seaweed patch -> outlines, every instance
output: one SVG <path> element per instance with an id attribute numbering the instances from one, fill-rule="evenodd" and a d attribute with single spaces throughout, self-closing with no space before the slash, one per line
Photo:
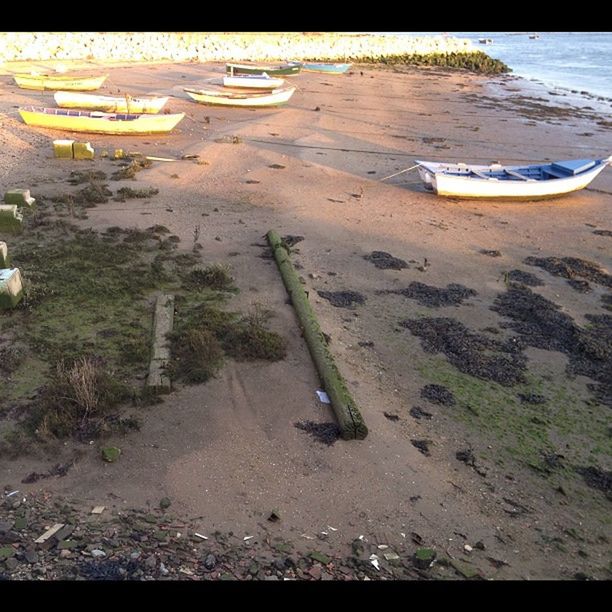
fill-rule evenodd
<path id="1" fill-rule="evenodd" d="M 441 288 L 433 286 L 429 286 L 421 282 L 413 281 L 407 288 L 395 290 L 385 290 L 377 291 L 377 294 L 397 294 L 415 300 L 422 305 L 431 307 L 452 306 L 457 306 L 470 297 L 477 295 L 476 291 L 459 284 L 455 283 L 448 284 L 446 288 Z"/>

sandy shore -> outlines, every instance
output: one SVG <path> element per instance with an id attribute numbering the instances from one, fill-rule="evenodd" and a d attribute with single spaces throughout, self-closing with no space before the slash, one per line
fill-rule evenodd
<path id="1" fill-rule="evenodd" d="M 125 451 L 118 464 L 101 464 L 94 445 L 78 447 L 81 457 L 65 477 L 17 485 L 31 471 L 43 472 L 59 458 L 3 460 L 0 483 L 11 483 L 27 494 L 43 491 L 113 508 L 157 507 L 162 496 L 171 498 L 174 511 L 200 520 L 201 532 L 231 531 L 238 536 L 286 537 L 305 547 L 324 530 L 328 535 L 319 548 L 333 554 L 345 551 L 360 534 L 371 540 L 382 533 L 401 555 L 414 553 L 416 533 L 424 544 L 473 565 L 483 577 L 497 579 L 571 579 L 577 574 L 609 579 L 606 535 L 609 504 L 604 492 L 588 487 L 573 467 L 591 465 L 611 470 L 606 405 L 590 402 L 587 376 L 567 377 L 565 354 L 527 346 L 528 374 L 539 379 L 547 406 L 513 405 L 504 424 L 504 405 L 492 406 L 496 391 L 514 393 L 505 386 L 474 387 L 473 402 L 459 396 L 461 374 L 440 354 L 429 353 L 401 321 L 422 317 L 451 317 L 477 333 L 504 320 L 489 308 L 506 289 L 505 274 L 519 268 L 545 281 L 532 290 L 558 305 L 580 326 L 588 324 L 587 313 L 605 314 L 601 299 L 610 289 L 593 282 L 589 293 L 579 293 L 563 279 L 523 263 L 526 257 L 574 257 L 596 263 L 610 271 L 610 237 L 593 231 L 612 229 L 612 171 L 606 169 L 587 189 L 562 199 L 533 203 L 453 201 L 426 193 L 412 171 L 383 182 L 379 179 L 413 165 L 414 159 L 515 162 L 610 156 L 610 118 L 563 105 L 563 97 L 523 91 L 521 80 L 509 76 L 492 79 L 438 70 L 355 68 L 345 76 L 303 74 L 291 81 L 299 89 L 284 108 L 251 110 L 202 106 L 189 101 L 181 89 L 222 73 L 222 65 L 176 64 L 113 68 L 101 94 L 172 95 L 167 109 L 188 114 L 171 135 L 136 137 L 86 136 L 97 151 L 118 147 L 160 157 L 199 155 L 200 161 L 157 162 L 128 185 L 157 187 L 160 194 L 146 201 L 110 202 L 89 210 L 84 228 L 167 226 L 189 250 L 197 226 L 205 262 L 229 262 L 240 291 L 229 304 L 239 310 L 259 302 L 276 313 L 271 326 L 288 340 L 288 358 L 277 363 L 231 364 L 207 385 L 181 388 L 142 415 L 142 431 L 112 440 Z M 267 230 L 304 237 L 294 256 L 333 352 L 371 432 L 364 441 L 323 445 L 293 425 L 298 421 L 332 422 L 334 413 L 316 399 L 317 377 L 274 262 L 261 257 Z M 23 125 L 14 107 L 27 104 L 53 106 L 53 94 L 19 90 L 8 76 L 2 76 L 0 186 L 30 188 L 34 197 L 47 195 L 74 168 L 112 169 L 111 161 L 73 162 L 51 158 L 51 140 L 69 135 Z M 528 429 L 512 430 L 520 412 L 550 417 L 546 447 L 568 466 L 545 475 L 517 450 Z M 456 282 L 478 293 L 457 306 L 430 307 L 399 294 L 377 292 L 404 289 L 413 281 L 440 288 Z M 459 400 L 455 406 L 438 405 L 421 397 L 423 386 L 435 383 L 453 388 Z M 362 293 L 365 304 L 336 309 L 316 291 L 346 291 Z M 380 270 L 363 256 L 382 250 L 409 263 L 403 270 Z M 595 434 L 554 423 L 562 402 L 576 421 L 589 422 Z M 472 450 L 472 464 L 457 460 L 457 451 Z M 415 405 L 432 415 L 429 419 L 410 416 Z M 265 519 L 276 508 L 283 520 L 272 524 Z M 427 456 L 410 442 L 428 440 Z"/>

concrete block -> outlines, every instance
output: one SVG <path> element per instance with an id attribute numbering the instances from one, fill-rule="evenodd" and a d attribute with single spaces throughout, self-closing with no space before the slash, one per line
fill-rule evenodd
<path id="1" fill-rule="evenodd" d="M 162 294 L 157 298 L 154 317 L 152 354 L 147 381 L 147 386 L 152 387 L 163 387 L 168 388 L 171 386 L 171 382 L 165 371 L 170 358 L 170 348 L 167 336 L 172 330 L 173 326 L 174 308 L 174 295 Z"/>
<path id="2" fill-rule="evenodd" d="M 6 204 L 14 204 L 18 206 L 30 206 L 35 203 L 35 199 L 30 196 L 30 191 L 23 189 L 13 189 L 5 192 L 4 200 Z"/>
<path id="3" fill-rule="evenodd" d="M 114 150 L 114 154 L 112 159 L 116 160 L 117 159 L 121 159 L 125 157 L 125 153 L 123 149 L 119 148 L 118 148 Z"/>
<path id="4" fill-rule="evenodd" d="M 73 159 L 73 148 L 74 140 L 53 140 L 54 157 L 59 158 L 64 158 Z"/>
<path id="5" fill-rule="evenodd" d="M 17 205 L 0 205 L 0 231 L 4 231 L 12 233 L 19 233 L 22 231 L 23 215 L 18 209 Z"/>
<path id="6" fill-rule="evenodd" d="M 89 142 L 75 142 L 73 145 L 73 151 L 74 159 L 94 159 L 94 150 Z"/>
<path id="7" fill-rule="evenodd" d="M 23 285 L 20 270 L 17 268 L 13 269 L 0 269 L 0 310 L 7 310 L 15 307 L 23 297 Z"/>
<path id="8" fill-rule="evenodd" d="M 0 241 L 0 269 L 7 268 L 9 267 L 8 248 L 7 243 Z"/>

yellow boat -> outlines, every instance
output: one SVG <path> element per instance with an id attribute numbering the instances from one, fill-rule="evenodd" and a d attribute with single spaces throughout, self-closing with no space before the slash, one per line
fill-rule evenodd
<path id="1" fill-rule="evenodd" d="M 109 75 L 86 76 L 70 74 L 54 75 L 15 74 L 14 79 L 17 85 L 22 88 L 40 90 L 74 90 L 87 91 L 99 89 Z"/>
<path id="2" fill-rule="evenodd" d="M 184 117 L 186 113 L 156 115 L 148 114 L 123 114 L 85 111 L 56 108 L 30 107 L 23 107 L 18 110 L 25 123 L 34 126 L 68 131 L 113 134 L 133 134 L 166 133 L 171 131 Z"/>
<path id="3" fill-rule="evenodd" d="M 168 97 L 136 98 L 126 94 L 122 97 L 113 97 L 91 94 L 59 91 L 54 94 L 55 103 L 60 107 L 65 108 L 73 108 L 104 111 L 109 113 L 154 114 L 158 113 L 168 100 Z"/>

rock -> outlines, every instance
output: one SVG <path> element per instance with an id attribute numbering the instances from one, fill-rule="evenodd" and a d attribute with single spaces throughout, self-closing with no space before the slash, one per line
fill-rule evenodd
<path id="1" fill-rule="evenodd" d="M 15 549 L 10 546 L 0 547 L 0 560 L 7 559 L 15 554 Z"/>
<path id="2" fill-rule="evenodd" d="M 27 548 L 24 553 L 24 557 L 27 562 L 27 563 L 32 564 L 37 563 L 39 559 L 38 557 L 38 553 L 33 549 L 31 548 Z"/>
<path id="3" fill-rule="evenodd" d="M 106 447 L 101 450 L 101 454 L 103 461 L 111 463 L 117 461 L 121 453 L 121 449 L 114 447 Z"/>
<path id="4" fill-rule="evenodd" d="M 478 570 L 465 563 L 463 563 L 455 559 L 450 561 L 450 565 L 460 574 L 467 579 L 480 578 L 480 574 Z"/>
<path id="5" fill-rule="evenodd" d="M 11 557 L 12 558 L 8 558 L 5 562 L 5 566 L 7 570 L 12 571 L 16 569 L 18 565 L 18 561 L 15 558 Z"/>
<path id="6" fill-rule="evenodd" d="M 106 557 L 106 553 L 102 550 L 98 549 L 94 549 L 91 551 L 91 555 L 95 558 L 102 558 Z"/>
<path id="7" fill-rule="evenodd" d="M 322 569 L 320 565 L 318 564 L 314 564 L 308 571 L 309 575 L 314 579 L 316 580 L 320 580 L 321 578 L 322 573 Z"/>
<path id="8" fill-rule="evenodd" d="M 421 569 L 426 569 L 430 567 L 436 557 L 436 550 L 429 548 L 420 548 L 415 551 L 414 557 L 414 562 L 416 566 Z"/>
<path id="9" fill-rule="evenodd" d="M 165 576 L 169 575 L 169 570 L 165 567 L 164 563 L 162 563 L 160 562 L 159 570 L 162 575 Z"/>
<path id="10" fill-rule="evenodd" d="M 171 501 L 168 497 L 164 497 L 160 500 L 160 504 L 159 504 L 161 509 L 164 510 L 170 507 L 171 505 Z"/>
<path id="11" fill-rule="evenodd" d="M 61 549 L 59 554 L 60 558 L 68 558 L 72 556 L 72 554 L 71 550 L 67 549 Z"/>
<path id="12" fill-rule="evenodd" d="M 130 559 L 135 560 L 139 559 L 140 558 L 142 554 L 141 551 L 135 551 L 130 554 Z"/>
<path id="13" fill-rule="evenodd" d="M 332 561 L 329 557 L 324 554 L 317 551 L 314 551 L 309 554 L 310 558 L 323 564 L 323 565 L 327 565 Z"/>
<path id="14" fill-rule="evenodd" d="M 204 561 L 204 565 L 207 570 L 213 570 L 216 565 L 216 559 L 214 555 L 212 554 L 208 554 L 205 559 Z"/>
<path id="15" fill-rule="evenodd" d="M 259 565 L 257 561 L 253 560 L 250 565 L 248 569 L 248 573 L 252 576 L 256 576 L 259 570 Z"/>
<path id="16" fill-rule="evenodd" d="M 144 562 L 145 566 L 150 569 L 155 569 L 157 565 L 157 559 L 155 555 L 152 554 L 148 556 Z"/>

